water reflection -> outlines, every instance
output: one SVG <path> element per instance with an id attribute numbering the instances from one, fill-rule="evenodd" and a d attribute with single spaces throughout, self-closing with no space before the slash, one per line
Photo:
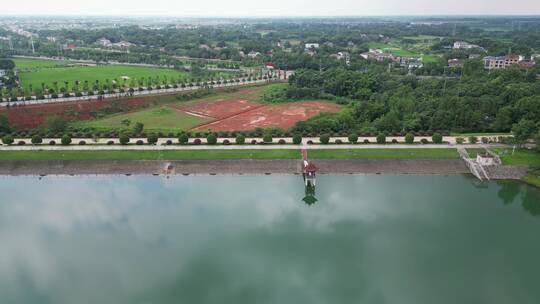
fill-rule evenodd
<path id="1" fill-rule="evenodd" d="M 318 201 L 316 197 L 315 196 L 316 192 L 315 185 L 313 185 L 310 183 L 309 183 L 305 185 L 305 195 L 303 199 L 302 200 L 306 205 L 310 206 L 314 204 Z"/>
<path id="2" fill-rule="evenodd" d="M 497 193 L 497 195 L 505 205 L 511 204 L 517 201 L 521 201 L 521 205 L 523 209 L 533 216 L 540 216 L 540 191 L 537 189 L 528 186 L 518 182 L 510 181 L 498 181 L 497 183 L 500 187 Z"/>
<path id="3" fill-rule="evenodd" d="M 540 296 L 536 278 L 540 268 L 537 258 L 540 254 L 536 231 L 540 230 L 540 221 L 527 215 L 522 209 L 537 215 L 540 192 L 521 185 L 517 194 L 511 186 L 491 182 L 487 188 L 477 189 L 466 176 L 319 176 L 316 208 L 308 208 L 298 202 L 300 197 L 315 197 L 315 189 L 300 188 L 297 176 L 272 176 L 157 177 L 44 178 L 40 181 L 30 178 L 5 178 L 0 183 L 0 245 L 0 303 L 240 303 L 514 303 L 537 303 Z"/>

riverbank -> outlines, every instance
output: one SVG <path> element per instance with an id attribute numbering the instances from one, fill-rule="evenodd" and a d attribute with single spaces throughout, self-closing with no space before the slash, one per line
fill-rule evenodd
<path id="1" fill-rule="evenodd" d="M 0 175 L 7 176 L 36 175 L 170 175 L 203 174 L 301 174 L 303 165 L 299 159 L 193 159 L 191 160 L 7 160 L 0 161 Z M 319 174 L 436 174 L 440 175 L 459 174 L 465 174 L 469 172 L 462 160 L 458 159 L 317 159 L 316 164 L 320 169 Z"/>

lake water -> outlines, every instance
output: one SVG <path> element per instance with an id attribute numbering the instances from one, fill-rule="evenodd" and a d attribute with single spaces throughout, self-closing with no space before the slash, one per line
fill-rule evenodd
<path id="1" fill-rule="evenodd" d="M 540 303 L 538 280 L 540 273 L 540 191 L 515 182 L 493 182 L 481 184 L 467 176 L 319 176 L 315 202 L 307 198 L 300 176 L 234 176 L 122 177 L 0 177 L 0 303 L 116 303 L 315 303 L 328 304 L 351 303 Z"/>

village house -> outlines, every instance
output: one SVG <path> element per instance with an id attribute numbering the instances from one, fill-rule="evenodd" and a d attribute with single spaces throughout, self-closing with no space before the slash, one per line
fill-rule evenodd
<path id="1" fill-rule="evenodd" d="M 524 68 L 529 68 L 535 65 L 534 60 L 527 60 L 524 56 L 512 54 L 509 54 L 505 56 L 488 56 L 483 58 L 484 68 L 488 70 L 499 69 L 504 69 L 510 66 L 514 65 L 518 65 Z"/>
<path id="2" fill-rule="evenodd" d="M 248 57 L 252 59 L 254 59 L 260 56 L 261 54 L 258 52 L 252 51 L 248 53 L 247 56 Z"/>
<path id="3" fill-rule="evenodd" d="M 390 60 L 395 61 L 396 59 L 393 55 L 389 53 L 385 53 L 380 49 L 369 49 L 369 51 L 361 54 L 361 58 L 362 57 L 367 60 L 374 60 L 381 61 Z"/>
<path id="4" fill-rule="evenodd" d="M 112 44 L 110 40 L 105 38 L 101 38 L 97 40 L 96 43 L 104 47 L 107 47 L 108 48 L 112 46 Z"/>
<path id="5" fill-rule="evenodd" d="M 448 62 L 448 66 L 451 67 L 459 67 L 463 66 L 463 60 L 459 59 L 449 59 Z"/>
<path id="6" fill-rule="evenodd" d="M 331 58 L 333 58 L 337 60 L 344 60 L 348 66 L 350 63 L 350 57 L 351 59 L 350 53 L 346 52 L 338 52 L 338 53 L 330 55 Z"/>
<path id="7" fill-rule="evenodd" d="M 76 49 L 76 44 L 74 43 L 66 43 L 65 45 L 64 43 L 63 49 L 66 50 L 72 50 Z"/>
<path id="8" fill-rule="evenodd" d="M 135 44 L 125 41 L 121 41 L 117 43 L 113 43 L 112 46 L 117 48 L 126 49 L 135 46 Z"/>

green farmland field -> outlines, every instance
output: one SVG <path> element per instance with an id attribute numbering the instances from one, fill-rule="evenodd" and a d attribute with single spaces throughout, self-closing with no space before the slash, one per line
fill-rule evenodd
<path id="1" fill-rule="evenodd" d="M 162 81 L 166 77 L 168 80 L 173 79 L 189 79 L 189 73 L 177 71 L 170 69 L 165 69 L 146 67 L 127 66 L 117 65 L 101 65 L 97 66 L 83 66 L 50 68 L 42 68 L 35 71 L 27 72 L 22 72 L 18 75 L 25 89 L 32 85 L 34 89 L 41 88 L 42 82 L 51 89 L 56 81 L 59 88 L 64 87 L 64 82 L 68 80 L 70 90 L 77 80 L 81 82 L 88 81 L 89 85 L 93 85 L 97 79 L 101 84 L 105 84 L 107 79 L 111 82 L 115 80 L 122 82 L 121 77 L 125 76 L 129 77 L 128 83 L 132 80 L 136 82 L 140 79 L 150 77 L 154 79 L 159 76 Z"/>
<path id="2" fill-rule="evenodd" d="M 209 121 L 209 119 L 201 117 L 193 116 L 166 106 L 162 106 L 149 109 L 129 113 L 115 114 L 102 119 L 74 123 L 73 125 L 79 128 L 90 128 L 99 131 L 103 131 L 127 129 L 131 129 L 138 122 L 143 123 L 145 131 L 156 132 L 176 132 L 186 130 L 198 124 Z M 124 123 L 126 121 L 131 121 L 129 126 Z"/>
<path id="3" fill-rule="evenodd" d="M 16 69 L 20 71 L 24 70 L 33 69 L 53 68 L 58 67 L 74 64 L 68 61 L 54 60 L 29 59 L 23 58 L 15 58 L 13 60 L 15 64 Z"/>

